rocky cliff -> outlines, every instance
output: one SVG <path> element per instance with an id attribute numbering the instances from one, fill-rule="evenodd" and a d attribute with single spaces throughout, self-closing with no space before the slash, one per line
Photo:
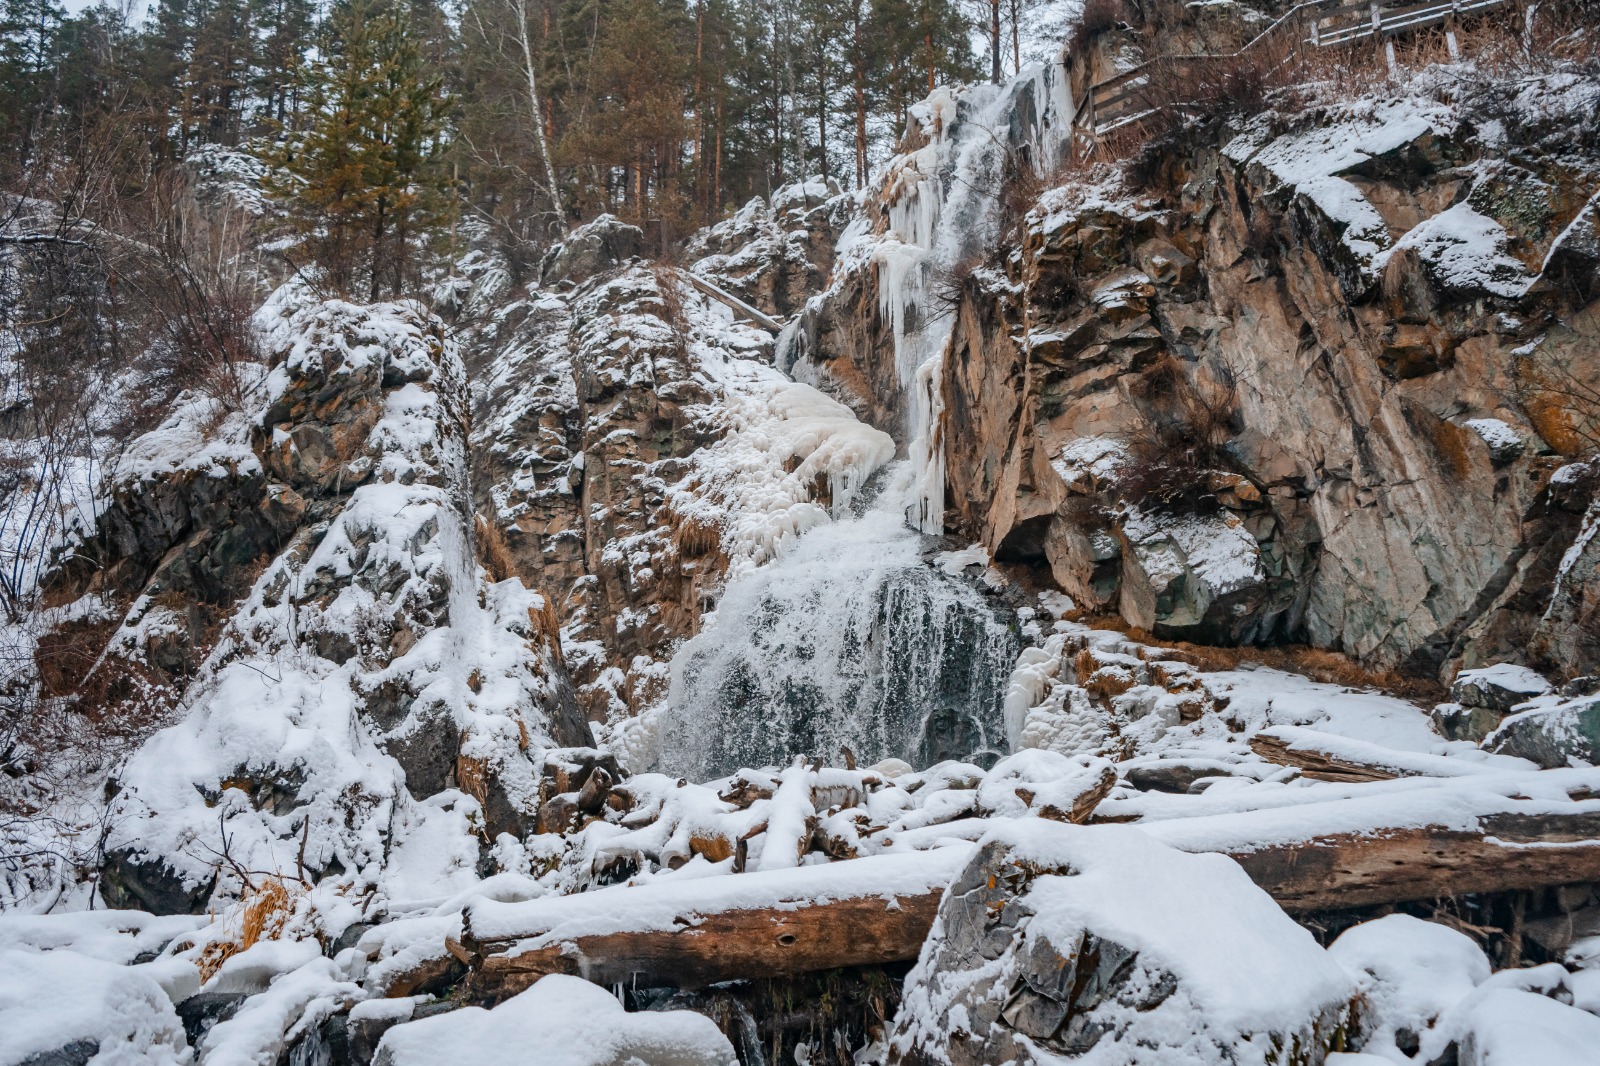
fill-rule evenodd
<path id="1" fill-rule="evenodd" d="M 1595 93 L 1582 79 L 1554 77 L 1546 94 L 1470 88 L 1438 73 L 1414 78 L 1403 100 L 1381 96 L 1264 114 L 1243 125 L 1205 121 L 1147 145 L 1136 161 L 1045 172 L 1026 161 L 1041 125 L 1011 121 L 985 245 L 960 256 L 923 260 L 921 296 L 902 309 L 897 247 L 912 237 L 905 219 L 938 183 L 962 182 L 960 153 L 924 158 L 986 118 L 975 104 L 922 115 L 890 182 L 868 204 L 867 244 L 804 315 L 793 342 L 801 360 L 875 425 L 906 426 L 906 395 L 892 358 L 895 331 L 945 315 L 950 342 L 936 368 L 947 528 L 1071 596 L 1080 609 L 1164 636 L 1214 643 L 1301 643 L 1341 651 L 1369 666 L 1433 674 L 1510 658 L 1568 677 L 1600 668 L 1592 609 L 1594 475 L 1588 465 L 1600 420 L 1588 383 L 1599 377 Z"/>

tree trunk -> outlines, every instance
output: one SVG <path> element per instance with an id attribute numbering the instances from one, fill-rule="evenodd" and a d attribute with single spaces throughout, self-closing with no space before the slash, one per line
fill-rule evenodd
<path id="1" fill-rule="evenodd" d="M 853 75 L 855 106 L 856 143 L 855 148 L 855 186 L 858 190 L 864 186 L 866 178 L 866 111 L 863 43 L 861 39 L 861 19 L 862 9 L 861 0 L 856 0 L 852 7 Z"/>
<path id="2" fill-rule="evenodd" d="M 696 40 L 694 94 L 694 112 L 695 134 L 693 149 L 694 193 L 695 210 L 702 224 L 708 223 L 706 203 L 704 151 L 705 127 L 703 109 L 704 0 L 696 2 Z"/>
<path id="3" fill-rule="evenodd" d="M 1001 0 L 989 0 L 990 10 L 991 62 L 991 81 L 998 85 L 1001 81 Z"/>
<path id="4" fill-rule="evenodd" d="M 530 115 L 537 147 L 545 172 L 547 192 L 562 233 L 566 231 L 566 214 L 556 177 L 544 127 L 544 113 L 540 101 L 536 79 L 536 71 L 528 28 L 528 20 L 526 0 L 513 0 L 513 8 L 516 19 L 519 42 L 522 50 L 529 97 Z"/>

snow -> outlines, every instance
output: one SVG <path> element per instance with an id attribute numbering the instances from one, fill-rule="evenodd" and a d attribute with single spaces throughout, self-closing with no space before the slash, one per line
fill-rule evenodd
<path id="1" fill-rule="evenodd" d="M 1455 124 L 1450 109 L 1422 98 L 1361 102 L 1351 104 L 1344 112 L 1301 132 L 1273 138 L 1263 120 L 1225 146 L 1224 155 L 1238 163 L 1261 166 L 1279 181 L 1311 200 L 1327 217 L 1344 226 L 1342 240 L 1363 267 L 1374 277 L 1393 243 L 1383 219 L 1356 186 L 1338 173 L 1436 131 L 1445 132 Z"/>
<path id="2" fill-rule="evenodd" d="M 1393 914 L 1348 929 L 1328 949 L 1329 954 L 1354 977 L 1366 1002 L 1361 1019 L 1364 1052 L 1398 1064 L 1412 1061 L 1395 1042 L 1401 1029 L 1418 1035 L 1430 1030 L 1445 1013 L 1490 976 L 1490 965 L 1481 948 L 1464 933 L 1407 915 Z"/>
<path id="3" fill-rule="evenodd" d="M 235 1015 L 214 1025 L 201 1040 L 198 1050 L 206 1066 L 273 1066 L 296 1040 L 315 1029 L 327 1017 L 346 1010 L 365 994 L 336 961 L 321 957 L 320 952 L 308 962 L 274 980 L 269 987 L 242 1001 Z"/>
<path id="4" fill-rule="evenodd" d="M 1492 454 L 1499 455 L 1523 447 L 1525 443 L 1521 435 L 1512 427 L 1502 420 L 1492 418 L 1469 419 L 1462 424 L 1479 435 L 1490 449 Z"/>
<path id="5" fill-rule="evenodd" d="M 163 424 L 133 440 L 118 457 L 113 477 L 119 488 L 136 491 L 141 484 L 182 471 L 192 471 L 201 476 L 218 477 L 260 475 L 263 469 L 251 443 L 251 431 L 262 413 L 259 406 L 267 370 L 256 364 L 241 364 L 237 369 L 244 395 L 256 401 L 243 409 L 235 409 L 221 399 L 205 392 L 187 391 L 180 395 Z"/>
<path id="6" fill-rule="evenodd" d="M 1504 251 L 1511 238 L 1498 222 L 1479 213 L 1466 200 L 1420 223 L 1402 236 L 1392 250 L 1414 249 L 1425 263 L 1429 264 L 1440 283 L 1449 288 L 1480 291 L 1514 299 L 1526 292 L 1532 280 L 1523 264 Z M 1387 257 L 1379 255 L 1373 263 L 1380 269 Z"/>
<path id="7" fill-rule="evenodd" d="M 383 1035 L 377 1057 L 396 1066 L 434 1066 L 446 1062 L 467 1062 L 477 1066 L 520 1066 L 531 1061 L 543 1066 L 622 1066 L 629 1063 L 649 1063 L 653 1066 L 737 1066 L 732 1045 L 709 1018 L 684 1010 L 627 1013 L 611 994 L 579 978 L 551 974 L 490 1011 L 473 1006 L 396 1026 Z"/>
<path id="8" fill-rule="evenodd" d="M 1513 694 L 1531 698 L 1552 692 L 1552 685 L 1544 676 L 1533 670 L 1523 666 L 1507 663 L 1499 663 L 1486 667 L 1463 670 L 1456 675 L 1454 686 L 1482 689 L 1492 686 Z"/>
<path id="9" fill-rule="evenodd" d="M 841 863 L 773 869 L 725 877 L 660 882 L 642 886 L 617 886 L 521 903 L 476 900 L 466 911 L 466 929 L 479 940 L 519 940 L 511 954 L 519 954 L 590 934 L 675 929 L 681 915 L 740 909 L 794 909 L 809 902 L 877 896 L 887 899 L 924 895 L 947 884 L 970 854 L 970 846 L 959 845 L 932 850 L 873 856 Z"/>
<path id="10" fill-rule="evenodd" d="M 1020 894 L 1016 932 L 994 947 L 963 956 L 943 948 L 955 908 L 944 908 L 911 975 L 891 1045 L 903 1055 L 916 1043 L 939 1047 L 951 1031 L 967 1029 L 968 1003 L 986 995 L 1005 996 L 1021 986 L 1025 958 L 1072 957 L 1086 933 L 1136 953 L 1128 983 L 1135 1001 L 1113 995 L 1087 1008 L 1097 1041 L 1072 1061 L 1099 1064 L 1140 1062 L 1263 1063 L 1273 1060 L 1272 1042 L 1307 1038 L 1345 1013 L 1355 990 L 1353 980 L 1230 859 L 1217 855 L 1184 855 L 1162 845 L 1137 828 L 1118 826 L 1079 827 L 1046 821 L 1001 822 L 981 839 L 980 850 L 1004 844 L 1006 863 L 1041 871 Z M 1159 987 L 1162 973 L 1176 979 L 1170 994 L 1146 997 L 1138 990 Z M 935 971 L 938 959 L 950 965 Z"/>
<path id="11" fill-rule="evenodd" d="M 1533 992 L 1494 987 L 1462 1004 L 1455 1033 L 1460 1043 L 1460 1066 L 1591 1066 L 1600 1043 L 1600 1018 Z"/>
<path id="12" fill-rule="evenodd" d="M 1176 976 L 1209 1019 L 1245 1033 L 1275 1029 L 1289 1019 L 1308 1019 L 1349 1000 L 1351 980 L 1304 929 L 1292 922 L 1234 861 L 1220 855 L 1185 855 L 1165 846 L 1139 828 L 1115 826 L 1079 827 L 1041 821 L 1006 825 L 985 839 L 1009 842 L 1019 857 L 1046 866 L 1068 868 L 1069 875 L 1041 877 L 1028 894 L 1037 914 L 1029 933 L 1062 945 L 1072 942 L 1071 929 L 1083 928 L 1137 951 Z"/>
<path id="13" fill-rule="evenodd" d="M 62 949 L 40 954 L 18 950 L 0 951 L 0 1062 L 17 1063 L 85 1040 L 99 1045 L 87 1058 L 88 1066 L 187 1066 L 193 1059 L 181 1024 L 165 991 L 154 979 L 136 969 Z"/>
<path id="14" fill-rule="evenodd" d="M 480 576 L 465 521 L 464 369 L 454 345 L 440 342 L 434 321 L 413 304 L 356 305 L 310 301 L 292 285 L 281 288 L 256 319 L 283 359 L 268 378 L 268 396 L 275 400 L 310 373 L 370 377 L 375 421 L 351 464 L 369 462 L 370 474 L 325 526 L 306 534 L 265 569 L 188 691 L 185 718 L 152 736 L 122 769 L 105 846 L 160 857 L 191 886 L 202 888 L 222 867 L 221 898 L 240 891 L 236 867 L 295 877 L 305 863 L 314 873 L 340 865 L 347 873 L 319 884 L 323 905 L 353 921 L 360 909 L 337 902 L 336 881 L 353 896 L 387 885 L 402 895 L 447 896 L 475 881 L 474 798 L 418 804 L 409 795 L 404 772 L 364 717 L 367 694 L 390 682 L 415 694 L 395 736 L 449 727 L 460 731 L 460 755 L 481 760 L 515 801 L 529 802 L 535 787 L 525 745 L 549 743 L 541 709 L 551 705 L 549 674 L 531 622 L 544 601 L 515 580 L 491 586 Z M 241 780 L 274 782 L 289 802 L 259 806 Z M 409 648 L 392 638 L 403 624 L 413 639 Z M 406 846 L 415 835 L 431 839 L 426 850 Z M 420 871 L 431 870 L 432 884 L 418 884 Z M 457 865 L 438 860 L 459 852 Z"/>

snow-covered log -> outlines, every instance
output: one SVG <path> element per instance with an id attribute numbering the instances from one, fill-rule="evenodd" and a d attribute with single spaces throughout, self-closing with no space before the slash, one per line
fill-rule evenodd
<path id="1" fill-rule="evenodd" d="M 477 993 L 493 1000 L 519 990 L 546 973 L 576 973 L 596 981 L 683 986 L 916 959 L 942 894 L 971 848 L 960 846 L 719 878 L 629 886 L 514 904 L 480 902 L 467 913 L 467 939 Z M 1276 809 L 1144 823 L 1149 835 L 1182 852 L 1227 854 L 1286 911 L 1296 913 L 1600 880 L 1600 801 L 1508 798 L 1489 790 L 1455 787 L 1348 799 Z M 1557 789 L 1591 774 L 1550 782 Z"/>
<path id="2" fill-rule="evenodd" d="M 971 854 L 971 846 L 959 845 L 928 852 L 878 856 L 829 864 L 716 878 L 607 889 L 516 904 L 478 902 L 467 912 L 465 944 L 475 952 L 472 979 L 475 996 L 498 1001 L 550 973 L 576 974 L 597 982 L 694 987 L 741 978 L 779 976 L 916 958 L 944 890 Z"/>

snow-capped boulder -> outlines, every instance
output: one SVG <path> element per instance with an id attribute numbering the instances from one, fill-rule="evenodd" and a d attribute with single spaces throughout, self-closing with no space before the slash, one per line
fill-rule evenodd
<path id="1" fill-rule="evenodd" d="M 1502 663 L 1487 667 L 1460 671 L 1451 686 L 1451 698 L 1465 707 L 1482 708 L 1505 713 L 1517 705 L 1552 691 L 1553 687 L 1547 679 L 1533 670 L 1512 664 Z"/>
<path id="2" fill-rule="evenodd" d="M 188 1066 L 193 1060 L 183 1028 L 169 998 L 157 981 L 139 970 L 64 950 L 36 953 L 14 950 L 0 952 L 0 1063 L 29 1063 L 41 1066 L 115 1066 L 136 1062 L 154 1066 Z"/>
<path id="3" fill-rule="evenodd" d="M 1526 759 L 1546 769 L 1578 764 L 1600 764 L 1600 697 L 1581 697 L 1549 706 L 1528 710 L 1508 717 L 1483 743 L 1485 750 Z"/>
<path id="4" fill-rule="evenodd" d="M 374 1060 L 375 1066 L 434 1066 L 447 1062 L 471 1063 L 475 1066 L 521 1066 L 527 1062 L 545 1066 L 620 1066 L 627 1063 L 647 1063 L 651 1066 L 736 1066 L 738 1060 L 728 1040 L 711 1019 L 688 1011 L 626 1012 L 611 993 L 580 978 L 549 974 L 518 995 L 489 1010 L 471 1007 L 397 1025 L 385 1032 Z"/>
<path id="5" fill-rule="evenodd" d="M 993 829 L 941 902 L 938 918 L 907 985 L 890 1044 L 892 1063 L 964 1066 L 994 1063 L 1114 1062 L 1269 1063 L 1291 1048 L 1296 1063 L 1319 1064 L 1349 1016 L 1354 981 L 1229 858 L 1182 854 L 1131 828 L 1099 826 L 1091 828 L 1029 821 Z"/>
<path id="6" fill-rule="evenodd" d="M 1450 694 L 1453 702 L 1438 705 L 1432 713 L 1432 718 L 1440 732 L 1449 739 L 1478 743 L 1495 731 L 1513 708 L 1552 691 L 1550 682 L 1534 670 L 1508 663 L 1500 663 L 1491 666 L 1461 671 L 1453 681 Z"/>
<path id="7" fill-rule="evenodd" d="M 1330 955 L 1352 975 L 1362 992 L 1363 1006 L 1357 1017 L 1360 1045 L 1367 1053 L 1380 1053 L 1387 1060 L 1415 1055 L 1422 1038 L 1448 1010 L 1490 976 L 1490 963 L 1479 946 L 1459 930 L 1396 913 L 1346 930 L 1328 949 Z"/>

